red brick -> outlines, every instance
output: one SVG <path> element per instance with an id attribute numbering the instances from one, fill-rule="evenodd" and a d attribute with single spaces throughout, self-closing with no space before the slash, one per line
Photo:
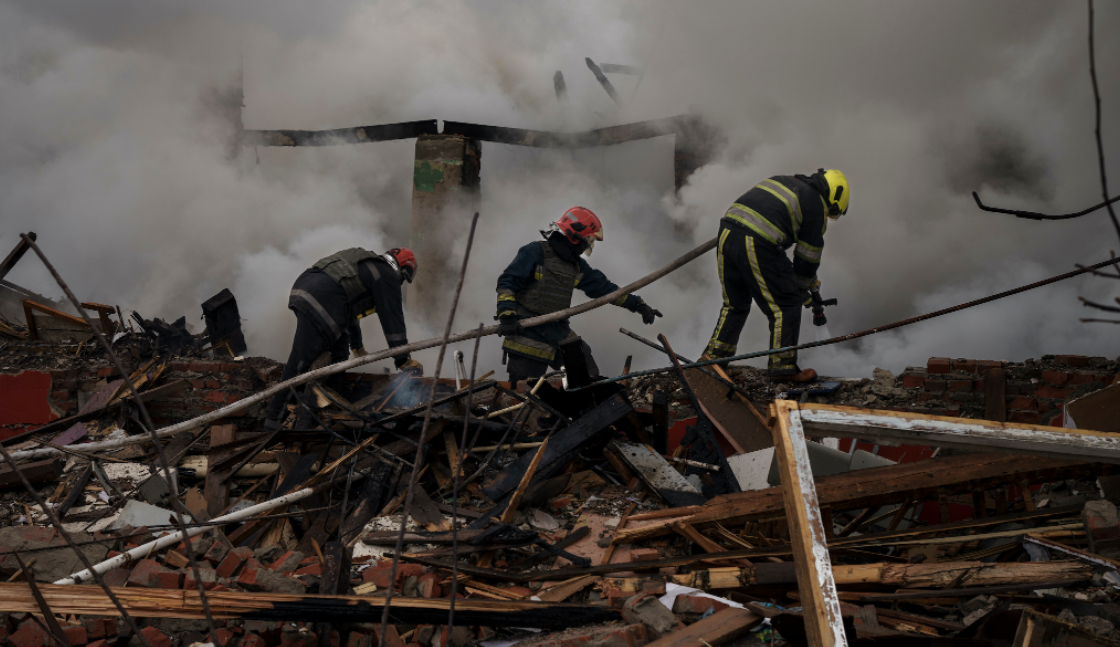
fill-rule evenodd
<path id="1" fill-rule="evenodd" d="M 225 396 L 222 392 L 216 391 L 210 391 L 204 398 L 204 402 L 225 403 Z"/>
<path id="2" fill-rule="evenodd" d="M 442 597 L 442 589 L 439 583 L 441 578 L 437 573 L 429 572 L 419 576 L 418 581 L 418 585 L 421 597 L 432 599 Z"/>
<path id="3" fill-rule="evenodd" d="M 1063 399 L 1067 398 L 1074 392 L 1074 388 L 1064 387 L 1056 387 L 1048 385 L 1044 385 L 1037 390 L 1036 396 L 1040 398 Z"/>
<path id="4" fill-rule="evenodd" d="M 50 397 L 53 400 L 66 400 L 76 398 L 76 394 L 70 391 L 62 390 L 60 391 L 55 391 L 51 392 Z"/>
<path id="5" fill-rule="evenodd" d="M 1069 380 L 1070 376 L 1068 373 L 1059 371 L 1043 370 L 1042 373 L 1042 379 L 1044 383 L 1059 386 L 1066 384 Z"/>
<path id="6" fill-rule="evenodd" d="M 927 365 L 927 372 L 933 374 L 941 374 L 950 372 L 952 363 L 949 358 L 929 358 Z"/>
<path id="7" fill-rule="evenodd" d="M 13 647 L 47 647 L 49 640 L 47 633 L 33 620 L 25 620 L 14 633 L 8 637 L 9 644 Z"/>
<path id="8" fill-rule="evenodd" d="M 206 379 L 202 381 L 204 382 L 205 388 L 217 390 L 222 388 L 222 384 L 218 380 L 212 379 Z"/>
<path id="9" fill-rule="evenodd" d="M 384 564 L 366 569 L 362 573 L 362 578 L 364 583 L 374 582 L 379 589 L 388 588 L 391 569 L 391 564 Z M 416 564 L 399 564 L 396 580 L 396 585 L 399 587 L 407 577 L 414 575 L 418 577 L 423 574 L 423 567 Z"/>
<path id="10" fill-rule="evenodd" d="M 182 573 L 170 571 L 163 571 L 156 574 L 160 583 L 160 588 L 167 589 L 178 589 L 182 588 Z"/>
<path id="11" fill-rule="evenodd" d="M 156 588 L 160 588 L 160 581 L 158 577 L 158 573 L 164 570 L 163 566 L 154 560 L 150 559 L 142 559 L 134 566 L 130 572 L 126 586 L 133 587 Z"/>
<path id="12" fill-rule="evenodd" d="M 193 372 L 199 372 L 203 373 L 210 372 L 217 372 L 220 368 L 220 362 L 204 361 L 196 361 L 198 360 L 190 362 L 190 370 Z"/>
<path id="13" fill-rule="evenodd" d="M 948 390 L 952 392 L 972 392 L 973 388 L 973 380 L 948 380 Z"/>
<path id="14" fill-rule="evenodd" d="M 986 380 L 984 379 L 973 380 L 973 392 L 984 394 L 986 390 Z"/>
<path id="15" fill-rule="evenodd" d="M 244 397 L 242 394 L 232 393 L 225 393 L 225 403 L 230 404 L 236 402 Z"/>
<path id="16" fill-rule="evenodd" d="M 589 644 L 605 647 L 641 647 L 649 642 L 651 638 L 650 633 L 644 624 L 635 624 L 621 627 L 610 627 L 603 629 L 592 629 L 584 633 L 566 632 L 565 637 L 538 643 L 533 647 L 584 647 Z"/>
<path id="17" fill-rule="evenodd" d="M 252 558 L 253 554 L 252 548 L 244 547 L 239 547 L 230 552 L 216 569 L 218 577 L 228 578 L 232 577 L 238 570 L 246 560 Z"/>
<path id="18" fill-rule="evenodd" d="M 672 610 L 674 614 L 685 616 L 687 619 L 694 620 L 708 612 L 714 613 L 730 607 L 719 601 L 697 595 L 683 595 L 677 597 L 673 605 Z"/>
<path id="19" fill-rule="evenodd" d="M 1002 368 L 1004 362 L 996 360 L 977 360 L 977 371 L 984 374 L 987 370 L 995 368 Z"/>
<path id="20" fill-rule="evenodd" d="M 96 640 L 110 636 L 115 636 L 117 632 L 115 622 L 109 618 L 92 618 L 84 620 L 82 624 L 86 628 L 88 639 L 92 640 Z"/>
<path id="21" fill-rule="evenodd" d="M 217 645 L 220 647 L 231 645 L 235 642 L 235 633 L 229 629 L 221 628 L 216 631 Z"/>
<path id="22" fill-rule="evenodd" d="M 72 647 L 80 647 L 85 645 L 89 642 L 88 635 L 85 626 L 77 626 L 63 627 L 63 632 L 67 640 Z"/>
<path id="23" fill-rule="evenodd" d="M 140 631 L 151 647 L 171 647 L 173 642 L 171 638 L 157 628 L 148 626 Z"/>
<path id="24" fill-rule="evenodd" d="M 96 374 L 98 378 L 107 378 L 112 376 L 116 374 L 116 370 L 115 367 L 103 367 L 98 369 Z"/>
<path id="25" fill-rule="evenodd" d="M 238 363 L 226 362 L 222 362 L 220 366 L 221 372 L 228 373 L 232 373 L 237 371 L 243 366 Z"/>
<path id="26" fill-rule="evenodd" d="M 318 563 L 314 563 L 300 568 L 294 571 L 292 575 L 299 576 L 305 575 L 322 576 L 322 565 Z"/>
<path id="27" fill-rule="evenodd" d="M 53 380 L 58 380 L 73 379 L 78 377 L 78 369 L 55 369 L 48 372 L 52 379 Z"/>
<path id="28" fill-rule="evenodd" d="M 190 370 L 190 361 L 172 361 L 169 366 L 169 370 L 173 372 L 186 372 Z"/>
<path id="29" fill-rule="evenodd" d="M 318 642 L 318 638 L 315 632 L 305 630 L 303 631 L 295 630 L 293 626 L 292 628 L 285 628 L 279 643 L 279 647 L 317 647 Z"/>
<path id="30" fill-rule="evenodd" d="M 977 369 L 977 363 L 975 360 L 961 359 L 953 360 L 952 366 L 953 370 L 969 373 L 976 373 Z"/>
<path id="31" fill-rule="evenodd" d="M 926 378 L 923 387 L 925 391 L 938 392 L 945 391 L 948 387 L 948 382 L 942 379 L 934 380 Z"/>
<path id="32" fill-rule="evenodd" d="M 214 569 L 199 565 L 198 571 L 204 590 L 213 590 L 218 584 L 218 575 Z M 198 587 L 198 582 L 194 577 L 193 569 L 187 568 L 182 584 L 182 589 L 190 591 L 197 591 Z"/>
<path id="33" fill-rule="evenodd" d="M 1039 413 L 1035 411 L 1012 411 L 1008 413 L 1008 422 L 1028 424 L 1041 424 L 1041 417 Z"/>
<path id="34" fill-rule="evenodd" d="M 1098 382 L 1107 383 L 1111 378 L 1111 376 L 1107 376 L 1084 373 L 1073 373 L 1069 375 L 1069 380 L 1068 384 L 1072 386 L 1078 386 L 1094 382 Z"/>
<path id="35" fill-rule="evenodd" d="M 108 647 L 108 642 L 104 639 L 100 639 L 95 641 L 88 644 L 87 647 Z M 114 641 L 115 643 L 115 638 Z"/>
<path id="36" fill-rule="evenodd" d="M 205 380 L 201 379 L 189 379 L 188 381 L 190 384 L 192 389 L 197 390 L 202 390 L 206 388 L 205 384 Z"/>
<path id="37" fill-rule="evenodd" d="M 280 573 L 289 573 L 295 570 L 303 559 L 305 555 L 301 552 L 293 551 L 287 551 L 272 561 L 268 566 L 269 569 Z"/>
<path id="38" fill-rule="evenodd" d="M 1074 367 L 1083 367 L 1088 365 L 1089 358 L 1085 356 L 1065 355 L 1059 355 L 1055 357 L 1055 362 L 1061 364 Z"/>
<path id="39" fill-rule="evenodd" d="M 239 645 L 239 647 L 266 647 L 267 643 L 262 637 L 252 632 L 246 632 L 241 638 Z"/>
<path id="40" fill-rule="evenodd" d="M 905 388 L 921 388 L 925 382 L 926 378 L 924 375 L 916 374 L 904 374 L 902 377 L 902 386 Z"/>
<path id="41" fill-rule="evenodd" d="M 1018 396 L 1008 401 L 1007 408 L 1010 410 L 1020 410 L 1031 411 L 1038 410 L 1038 401 L 1034 398 L 1023 396 Z"/>
<path id="42" fill-rule="evenodd" d="M 573 499 L 571 495 L 564 494 L 553 498 L 548 501 L 548 508 L 553 511 L 558 512 L 564 511 L 571 504 Z"/>
<path id="43" fill-rule="evenodd" d="M 386 629 L 384 641 L 379 638 L 381 634 L 380 625 L 375 623 L 373 627 L 374 631 L 373 635 L 375 639 L 372 644 L 382 647 L 405 647 L 395 624 L 389 624 Z"/>
<path id="44" fill-rule="evenodd" d="M 656 549 L 648 548 L 642 549 L 634 549 L 630 551 L 630 561 L 652 561 L 660 559 L 660 554 Z"/>

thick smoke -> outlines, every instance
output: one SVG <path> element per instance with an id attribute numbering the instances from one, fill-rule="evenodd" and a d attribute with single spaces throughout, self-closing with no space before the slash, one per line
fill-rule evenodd
<path id="1" fill-rule="evenodd" d="M 238 116 L 247 128 L 321 129 L 432 118 L 542 129 L 577 130 L 695 111 L 720 128 L 727 142 L 718 158 L 698 171 L 679 195 L 674 193 L 671 138 L 571 152 L 482 145 L 482 218 L 455 330 L 493 322 L 493 282 L 516 249 L 571 205 L 592 207 L 606 222 L 606 239 L 589 260 L 620 284 L 636 279 L 712 236 L 726 207 L 755 182 L 770 175 L 841 167 L 854 185 L 851 212 L 829 229 L 822 273 L 825 294 L 842 302 L 829 312 L 832 334 L 856 331 L 999 291 L 1104 258 L 1119 245 L 1103 212 L 1069 223 L 1036 223 L 977 211 L 968 192 L 976 189 L 991 204 L 1070 211 L 1099 201 L 1084 5 L 1044 3 L 695 3 L 337 2 L 325 8 L 285 2 L 157 4 L 118 0 L 96 4 L 0 2 L 0 250 L 15 245 L 17 232 L 33 230 L 80 297 L 171 319 L 185 314 L 197 327 L 200 301 L 229 286 L 240 302 L 251 352 L 284 359 L 295 324 L 285 296 L 297 274 L 321 256 L 355 244 L 381 250 L 409 240 L 412 141 L 312 149 L 230 149 Z M 1020 359 L 1047 353 L 1118 354 L 1120 346 L 1110 325 L 1077 323 L 1086 314 L 1075 296 L 1108 298 L 1114 285 L 1103 279 L 1082 278 L 901 331 L 804 355 L 803 363 L 833 374 L 867 375 L 875 365 L 897 370 L 933 355 Z M 681 354 L 699 356 L 718 314 L 720 291 L 711 254 L 641 293 L 667 316 L 649 328 L 631 313 L 607 306 L 572 322 L 594 347 L 602 370 L 615 374 L 630 353 L 637 367 L 662 366 L 665 360 L 615 332 L 620 325 L 644 333 L 665 332 Z M 1097 12 L 1097 58 L 1111 186 L 1120 188 L 1120 124 L 1111 118 L 1120 102 L 1116 7 L 1101 5 Z M 644 66 L 643 76 L 612 76 L 625 104 L 615 107 L 583 64 L 587 55 L 599 62 Z M 7 278 L 50 296 L 59 290 L 30 256 Z M 747 322 L 739 352 L 766 347 L 765 318 L 756 311 Z M 481 367 L 501 370 L 497 339 L 482 343 Z M 461 258 L 468 223 L 450 220 L 453 258 Z M 445 321 L 411 321 L 412 340 L 442 332 Z M 568 105 L 557 104 L 551 81 L 557 69 L 567 78 Z M 384 345 L 377 323 L 366 323 L 367 347 Z M 420 355 L 431 371 L 435 352 Z M 818 333 L 805 323 L 802 340 Z"/>

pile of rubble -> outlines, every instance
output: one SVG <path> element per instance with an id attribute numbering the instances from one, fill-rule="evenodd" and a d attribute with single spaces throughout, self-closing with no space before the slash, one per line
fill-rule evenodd
<path id="1" fill-rule="evenodd" d="M 564 345 L 566 373 L 525 384 L 350 372 L 292 389 L 282 429 L 263 431 L 263 391 L 277 386 L 281 365 L 265 358 L 239 358 L 240 330 L 194 335 L 182 321 L 112 321 L 104 305 L 102 329 L 113 334 L 113 359 L 76 326 L 49 339 L 29 339 L 34 325 L 3 324 L 0 366 L 0 642 L 16 647 L 83 646 L 187 647 L 212 641 L 228 647 L 408 646 L 687 647 L 756 643 L 827 644 L 828 638 L 969 645 L 1036 644 L 1030 636 L 1090 645 L 1120 642 L 1120 550 L 1117 362 L 1091 357 L 1049 356 L 1021 363 L 934 358 L 897 376 L 878 368 L 869 379 L 824 378 L 811 385 L 773 384 L 754 368 L 688 368 L 614 381 L 593 380 L 582 364 L 578 338 Z M 233 299 L 225 291 L 206 303 L 230 317 Z M 147 419 L 160 431 L 155 445 Z"/>

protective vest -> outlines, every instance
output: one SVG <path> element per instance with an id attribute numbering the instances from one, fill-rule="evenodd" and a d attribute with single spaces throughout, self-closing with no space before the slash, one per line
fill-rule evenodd
<path id="1" fill-rule="evenodd" d="M 362 282 L 359 272 L 359 266 L 365 264 L 375 280 L 380 280 L 380 273 L 374 261 L 381 256 L 360 248 L 350 248 L 324 258 L 317 262 L 313 267 L 324 272 L 344 289 L 347 297 L 348 312 L 349 318 L 358 318 L 374 313 L 375 307 L 373 295 Z"/>
<path id="2" fill-rule="evenodd" d="M 786 249 L 798 241 L 802 223 L 802 208 L 799 193 L 804 184 L 791 176 L 777 176 L 762 181 L 729 209 L 723 218 L 733 221 L 750 229 L 764 239 Z M 753 200 L 745 199 L 753 194 L 758 195 L 768 195 L 776 199 L 757 203 Z"/>
<path id="3" fill-rule="evenodd" d="M 546 241 L 539 241 L 543 251 L 543 262 L 535 271 L 535 281 L 520 291 L 515 296 L 517 305 L 535 315 L 548 314 L 569 308 L 572 302 L 573 292 L 579 276 L 579 264 L 561 259 Z"/>

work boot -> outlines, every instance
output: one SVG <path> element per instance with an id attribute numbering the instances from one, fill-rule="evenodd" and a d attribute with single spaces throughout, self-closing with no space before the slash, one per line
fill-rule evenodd
<path id="1" fill-rule="evenodd" d="M 813 369 L 806 369 L 802 370 L 796 367 L 790 369 L 772 370 L 768 371 L 767 377 L 773 381 L 800 383 L 804 383 L 811 382 L 817 379 L 817 372 Z"/>

